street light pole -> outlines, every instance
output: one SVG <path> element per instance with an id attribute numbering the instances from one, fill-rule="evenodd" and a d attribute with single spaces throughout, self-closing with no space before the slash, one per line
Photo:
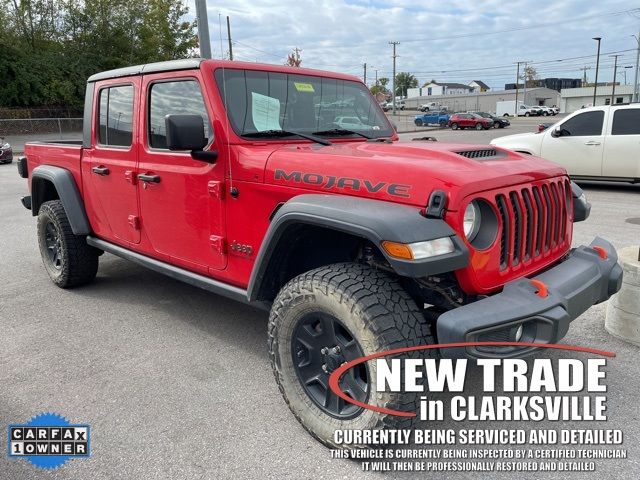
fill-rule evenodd
<path id="1" fill-rule="evenodd" d="M 515 100 L 514 115 L 517 119 L 518 115 L 518 93 L 519 91 L 518 86 L 519 78 L 520 64 L 525 62 L 517 62 L 517 68 L 516 81 L 515 85 L 516 89 Z"/>
<path id="2" fill-rule="evenodd" d="M 639 91 L 638 78 L 638 73 L 640 65 L 639 66 L 640 56 L 640 30 L 637 37 L 633 35 L 637 42 L 637 52 L 635 65 L 634 88 L 632 97 L 632 101 L 638 102 L 640 93 Z"/>
<path id="3" fill-rule="evenodd" d="M 396 77 L 396 46 L 401 43 L 397 41 L 392 41 L 388 43 L 393 46 L 393 67 L 392 90 L 392 98 L 393 112 L 393 116 L 397 115 L 396 114 L 396 97 L 395 93 Z"/>
<path id="4" fill-rule="evenodd" d="M 596 40 L 598 45 L 597 48 L 597 59 L 595 75 L 594 88 L 593 99 L 593 103 L 592 107 L 596 105 L 597 81 L 598 82 L 599 63 L 600 55 L 601 37 L 593 37 L 593 40 Z"/>

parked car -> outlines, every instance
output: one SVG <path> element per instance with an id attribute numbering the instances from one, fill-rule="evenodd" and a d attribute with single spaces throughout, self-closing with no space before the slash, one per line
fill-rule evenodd
<path id="1" fill-rule="evenodd" d="M 496 128 L 504 128 L 510 126 L 510 122 L 507 118 L 503 117 L 499 117 L 492 113 L 488 112 L 467 112 L 479 115 L 484 118 L 492 120 L 494 122 L 493 127 Z"/>
<path id="2" fill-rule="evenodd" d="M 581 109 L 539 133 L 520 134 L 497 138 L 490 143 L 494 145 L 523 153 L 544 157 L 565 167 L 573 178 L 584 179 L 603 179 L 615 181 L 640 182 L 640 104 L 601 106 Z"/>
<path id="3" fill-rule="evenodd" d="M 424 349 L 425 357 L 508 358 L 527 356 L 537 351 L 535 345 L 556 344 L 567 332 L 571 322 L 593 305 L 604 302 L 620 289 L 622 272 L 613 245 L 598 236 L 588 245 L 572 248 L 573 223 L 586 220 L 590 207 L 579 187 L 568 180 L 565 169 L 543 159 L 478 145 L 448 145 L 429 142 L 402 143 L 360 78 L 309 69 L 216 60 L 184 59 L 101 72 L 87 79 L 83 135 L 77 142 L 29 142 L 17 168 L 30 192 L 21 202 L 37 220 L 34 232 L 45 271 L 56 286 L 68 289 L 92 282 L 96 276 L 102 253 L 108 252 L 209 292 L 269 310 L 266 346 L 276 382 L 295 418 L 318 440 L 336 449 L 335 429 L 410 428 L 405 413 L 420 401 L 420 392 L 380 388 L 375 370 L 361 360 L 376 354 L 421 345 L 458 344 L 458 348 Z M 355 106 L 371 129 L 371 136 L 336 129 L 331 122 L 319 119 L 313 102 L 325 95 Z M 35 258 L 24 257 L 24 294 L 47 292 L 52 323 L 61 315 L 56 296 L 32 280 Z M 73 296 L 108 303 L 98 291 L 123 277 L 109 260 L 101 283 L 91 290 L 78 290 Z M 242 339 L 232 338 L 235 347 L 215 354 L 234 364 L 245 360 Z M 128 301 L 145 303 L 144 290 L 135 290 L 142 277 L 127 287 Z M 552 192 L 556 201 L 526 203 L 537 191 Z M 173 328 L 157 332 L 163 345 L 172 342 Z M 174 301 L 181 302 L 186 290 L 178 288 Z M 278 78 L 279 87 L 269 90 L 271 77 Z M 203 425 L 216 426 L 216 420 L 203 417 Z M 331 89 L 312 88 L 322 82 L 335 86 Z M 524 222 L 531 214 L 546 221 Z M 467 115 L 479 125 L 489 120 Z M 207 313 L 215 323 L 215 303 Z M 509 343 L 483 347 L 485 341 Z M 253 314 L 237 321 L 254 322 Z M 342 375 L 339 367 L 354 362 Z M 283 116 L 267 114 L 275 107 Z"/>
<path id="4" fill-rule="evenodd" d="M 343 116 L 335 118 L 334 123 L 340 128 L 350 130 L 362 130 L 371 129 L 371 126 L 364 124 L 358 117 L 352 116 Z"/>
<path id="5" fill-rule="evenodd" d="M 453 130 L 469 128 L 474 128 L 478 130 L 493 128 L 493 120 L 485 118 L 477 114 L 465 113 L 458 113 L 450 116 L 448 124 Z"/>
<path id="6" fill-rule="evenodd" d="M 440 112 L 426 112 L 420 115 L 415 116 L 414 120 L 415 126 L 434 125 L 440 125 L 440 127 L 447 127 L 449 120 L 450 116 L 444 111 Z"/>
<path id="7" fill-rule="evenodd" d="M 554 116 L 557 114 L 556 110 L 551 107 L 547 106 L 539 106 L 538 108 L 542 110 L 542 115 L 547 116 Z"/>
<path id="8" fill-rule="evenodd" d="M 553 111 L 556 116 L 560 111 L 559 107 L 558 107 L 554 105 L 550 107 Z"/>
<path id="9" fill-rule="evenodd" d="M 4 138 L 0 138 L 0 163 L 7 164 L 12 163 L 13 159 L 13 151 L 11 146 L 9 143 L 4 141 Z"/>
<path id="10" fill-rule="evenodd" d="M 449 107 L 445 106 L 444 106 L 437 102 L 431 102 L 423 104 L 422 104 L 418 106 L 418 110 L 423 111 L 421 112 L 434 111 L 447 111 Z"/>

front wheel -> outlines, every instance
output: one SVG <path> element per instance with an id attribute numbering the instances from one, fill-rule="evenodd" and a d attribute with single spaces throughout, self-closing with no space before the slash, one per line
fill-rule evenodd
<path id="1" fill-rule="evenodd" d="M 459 125 L 455 122 L 451 124 L 451 129 L 453 130 L 457 130 L 459 127 Z"/>
<path id="2" fill-rule="evenodd" d="M 272 306 L 268 330 L 268 345 L 276 381 L 285 401 L 296 418 L 313 436 L 327 446 L 336 448 L 333 437 L 335 429 L 410 428 L 413 419 L 382 414 L 348 403 L 333 393 L 328 384 L 330 374 L 343 363 L 378 352 L 434 342 L 429 325 L 415 303 L 399 283 L 387 274 L 364 265 L 352 263 L 342 263 L 319 268 L 295 277 L 281 289 Z M 376 406 L 398 406 L 404 410 L 415 411 L 418 405 L 419 395 L 408 392 L 376 392 L 376 362 L 369 362 L 348 370 L 340 381 L 340 388 L 354 399 Z M 437 356 L 435 350 L 425 350 L 422 354 Z"/>
<path id="3" fill-rule="evenodd" d="M 529 112 L 525 112 L 524 116 L 527 117 L 531 116 L 530 115 L 530 113 Z"/>
<path id="4" fill-rule="evenodd" d="M 51 280 L 59 287 L 66 288 L 82 285 L 90 282 L 95 278 L 98 267 L 98 259 L 100 251 L 88 245 L 84 236 L 78 236 L 73 233 L 65 210 L 60 200 L 54 200 L 43 203 L 39 210 L 37 224 L 37 232 L 40 252 L 44 266 Z"/>
<path id="5" fill-rule="evenodd" d="M 443 120 L 444 121 L 440 121 L 439 124 L 440 128 L 446 128 L 447 126 L 447 122 Z"/>

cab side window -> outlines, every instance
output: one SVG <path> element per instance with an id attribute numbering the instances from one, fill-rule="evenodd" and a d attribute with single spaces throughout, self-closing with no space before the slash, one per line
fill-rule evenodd
<path id="1" fill-rule="evenodd" d="M 640 135 L 640 108 L 631 108 L 627 109 L 622 109 L 615 111 L 613 119 L 612 131 L 612 135 Z"/>
<path id="2" fill-rule="evenodd" d="M 167 149 L 165 119 L 166 115 L 175 114 L 194 114 L 202 116 L 205 127 L 205 136 L 209 141 L 212 137 L 212 129 L 199 84 L 196 80 L 178 80 L 180 81 L 159 82 L 151 85 L 149 95 L 149 109 L 148 130 L 149 146 L 158 149 Z"/>
<path id="3" fill-rule="evenodd" d="M 598 136 L 602 134 L 604 115 L 604 111 L 594 111 L 581 113 L 568 120 L 561 125 L 562 136 Z"/>
<path id="4" fill-rule="evenodd" d="M 132 85 L 107 87 L 100 90 L 98 120 L 98 138 L 99 144 L 106 146 L 115 146 L 126 147 L 131 146 L 132 142 L 133 112 L 133 101 L 134 89 Z"/>

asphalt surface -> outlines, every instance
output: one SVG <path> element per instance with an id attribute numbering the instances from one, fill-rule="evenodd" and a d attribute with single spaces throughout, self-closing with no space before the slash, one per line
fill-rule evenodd
<path id="1" fill-rule="evenodd" d="M 24 460 L 12 460 L 0 453 L 0 479 L 202 478 L 329 478 L 399 478 L 396 474 L 385 475 L 362 472 L 357 462 L 331 459 L 329 451 L 309 436 L 290 414 L 275 384 L 266 352 L 266 313 L 177 282 L 105 253 L 95 283 L 75 290 L 61 290 L 50 282 L 40 262 L 34 220 L 18 201 L 27 192 L 26 182 L 17 176 L 15 165 L 0 165 L 0 274 L 0 451 L 6 451 L 6 425 L 24 422 L 40 412 L 54 411 L 74 422 L 92 425 L 92 458 L 72 461 L 57 471 L 41 472 Z M 640 410 L 638 406 L 640 349 L 610 336 L 604 329 L 605 305 L 596 306 L 574 322 L 564 342 L 613 351 L 618 355 L 607 366 L 608 422 L 585 428 L 622 428 L 629 456 L 628 460 L 600 460 L 596 475 L 600 480 L 640 478 Z M 593 206 L 591 218 L 575 227 L 575 244 L 589 243 L 596 234 L 607 237 L 617 248 L 638 242 L 640 227 L 624 221 L 640 215 L 640 187 L 584 184 L 585 191 Z M 405 478 L 481 478 L 485 473 L 408 473 Z M 575 477 L 569 473 L 493 474 L 494 478 L 542 478 Z M 476 135 L 516 133 L 512 131 L 470 132 L 441 132 L 476 143 Z M 488 424 L 461 423 L 437 428 L 490 428 Z M 563 428 L 567 426 L 544 421 L 534 428 Z M 472 394 L 478 385 L 471 381 L 465 393 Z M 572 356 L 558 351 L 548 356 L 556 358 Z"/>

